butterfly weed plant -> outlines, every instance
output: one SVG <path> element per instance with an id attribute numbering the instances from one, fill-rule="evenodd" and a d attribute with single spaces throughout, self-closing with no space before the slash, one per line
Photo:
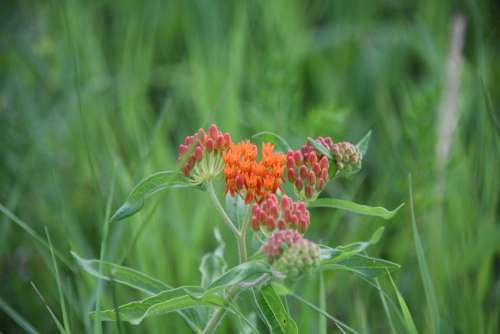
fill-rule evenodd
<path id="1" fill-rule="evenodd" d="M 175 169 L 156 173 L 144 179 L 133 189 L 125 202 L 111 217 L 111 221 L 123 220 L 142 209 L 145 199 L 155 193 L 176 187 L 197 187 L 206 193 L 220 216 L 220 220 L 231 232 L 237 243 L 239 262 L 229 269 L 223 257 L 224 244 L 219 233 L 215 234 L 221 245 L 214 253 L 205 255 L 201 261 L 200 270 L 202 274 L 200 285 L 175 287 L 130 268 L 104 261 L 84 259 L 73 253 L 81 267 L 92 275 L 134 288 L 145 294 L 144 298 L 105 310 L 97 309 L 90 315 L 102 321 L 126 321 L 132 324 L 139 324 L 146 318 L 176 312 L 195 333 L 214 333 L 226 315 L 237 317 L 240 332 L 298 333 L 298 328 L 286 303 L 287 296 L 295 297 L 330 320 L 343 332 L 357 332 L 327 313 L 325 309 L 311 304 L 296 295 L 291 287 L 295 281 L 329 270 L 346 270 L 367 279 L 373 279 L 400 267 L 395 263 L 366 255 L 366 248 L 379 241 L 384 227 L 377 229 L 370 240 L 337 247 L 321 245 L 306 237 L 309 226 L 315 222 L 313 208 L 326 207 L 390 219 L 399 208 L 392 211 L 379 207 L 371 207 L 340 199 L 319 197 L 327 184 L 337 178 L 354 176 L 361 168 L 370 138 L 370 132 L 357 145 L 346 141 L 336 142 L 329 137 L 308 138 L 300 148 L 292 149 L 279 135 L 270 134 L 288 148 L 287 152 L 280 152 L 272 142 L 265 142 L 259 147 L 248 139 L 235 143 L 229 133 L 220 131 L 213 123 L 207 130 L 201 129 L 186 138 L 178 149 L 178 157 Z M 217 193 L 216 182 L 224 182 L 225 193 Z M 249 304 L 254 309 L 246 314 Z M 242 300 L 251 300 L 241 307 Z"/>

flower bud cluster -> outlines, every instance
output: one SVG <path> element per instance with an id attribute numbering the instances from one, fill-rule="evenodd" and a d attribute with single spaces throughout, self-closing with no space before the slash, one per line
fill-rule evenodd
<path id="1" fill-rule="evenodd" d="M 273 233 L 267 240 L 262 247 L 262 251 L 266 254 L 269 262 L 272 263 L 276 260 L 280 258 L 284 251 L 302 240 L 302 236 L 297 231 L 293 230 L 280 230 Z"/>
<path id="2" fill-rule="evenodd" d="M 288 179 L 294 186 L 301 198 L 310 199 L 316 197 L 321 192 L 329 178 L 328 172 L 329 166 L 329 161 L 327 157 L 318 152 L 310 142 L 306 142 L 300 149 L 295 151 L 289 150 L 287 154 L 287 175 Z M 330 137 L 318 137 L 317 141 L 327 148 L 332 147 L 333 143 Z"/>
<path id="3" fill-rule="evenodd" d="M 285 195 L 282 196 L 280 202 L 275 194 L 272 194 L 260 204 L 255 203 L 252 208 L 252 218 L 251 222 L 253 230 L 256 231 L 263 227 L 267 231 L 274 231 L 276 228 L 280 230 L 290 229 L 299 231 L 301 233 L 305 232 L 310 223 L 310 214 L 304 202 L 295 202 L 289 197 Z"/>
<path id="4" fill-rule="evenodd" d="M 262 248 L 275 269 L 290 278 L 296 278 L 305 273 L 319 266 L 320 260 L 320 249 L 318 245 L 308 240 L 303 238 L 300 234 L 293 230 L 281 230 L 272 234 Z"/>
<path id="5" fill-rule="evenodd" d="M 178 148 L 178 161 L 185 161 L 181 168 L 182 172 L 186 177 L 190 177 L 195 183 L 201 183 L 204 179 L 217 175 L 222 169 L 222 161 L 221 156 L 223 152 L 227 150 L 232 143 L 231 137 L 229 133 L 222 133 L 214 123 L 208 129 L 208 133 L 203 129 L 200 128 L 195 134 L 186 137 L 183 143 Z M 192 145 L 195 149 L 189 149 Z"/>
<path id="6" fill-rule="evenodd" d="M 361 168 L 362 157 L 361 153 L 357 147 L 351 143 L 343 141 L 345 142 L 341 142 L 333 144 L 331 151 L 335 159 L 338 174 L 343 176 L 347 176 L 354 173 L 358 172 Z"/>

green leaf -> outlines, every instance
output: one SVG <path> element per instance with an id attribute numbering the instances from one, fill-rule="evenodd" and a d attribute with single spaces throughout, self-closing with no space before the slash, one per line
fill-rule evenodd
<path id="1" fill-rule="evenodd" d="M 331 160 L 333 158 L 331 154 L 326 147 L 314 139 L 310 137 L 307 137 L 308 141 L 322 154 L 326 156 Z"/>
<path id="2" fill-rule="evenodd" d="M 208 289 L 221 288 L 227 287 L 243 282 L 243 281 L 255 279 L 262 274 L 271 273 L 271 269 L 268 263 L 264 261 L 256 260 L 246 262 L 234 267 L 219 277 L 208 286 Z"/>
<path id="3" fill-rule="evenodd" d="M 384 231 L 384 227 L 381 227 L 376 230 L 368 241 L 363 241 L 333 248 L 323 247 L 321 251 L 321 256 L 322 260 L 320 265 L 322 269 L 330 269 L 347 270 L 355 273 L 367 278 L 373 278 L 383 274 L 388 270 L 393 271 L 401 268 L 398 264 L 381 259 L 371 257 L 361 254 L 363 252 L 370 246 L 379 242 Z"/>
<path id="4" fill-rule="evenodd" d="M 220 234 L 219 230 L 216 227 L 213 232 L 218 243 L 218 246 L 214 252 L 205 254 L 202 258 L 199 268 L 201 275 L 201 286 L 206 289 L 215 279 L 221 276 L 225 272 L 227 265 L 224 259 L 224 252 L 225 244 Z"/>
<path id="5" fill-rule="evenodd" d="M 160 292 L 173 288 L 168 285 L 143 273 L 127 267 L 104 261 L 94 260 L 90 260 L 79 257 L 75 252 L 71 252 L 71 253 L 81 267 L 88 273 L 95 277 L 107 280 L 111 280 L 111 275 L 113 280 L 118 283 L 123 284 L 151 295 L 159 294 Z M 100 275 L 99 271 L 99 265 L 102 264 L 102 271 Z"/>
<path id="6" fill-rule="evenodd" d="M 291 149 L 291 146 L 287 143 L 285 139 L 279 135 L 273 132 L 269 131 L 263 131 L 253 135 L 252 138 L 263 137 L 261 136 L 268 137 L 272 137 L 278 139 L 279 142 L 285 149 L 287 151 Z"/>
<path id="7" fill-rule="evenodd" d="M 250 211 L 250 205 L 245 204 L 245 201 L 238 195 L 233 196 L 228 192 L 225 196 L 225 209 L 228 215 L 232 222 L 236 222 L 237 226 L 241 226 L 248 218 Z"/>
<path id="8" fill-rule="evenodd" d="M 368 150 L 370 140 L 372 131 L 370 129 L 367 134 L 356 144 L 356 146 L 361 153 L 363 157 L 365 156 Z"/>
<path id="9" fill-rule="evenodd" d="M 193 187 L 188 182 L 187 184 L 185 177 L 177 170 L 175 171 L 164 171 L 158 172 L 147 177 L 138 183 L 133 189 L 124 203 L 116 211 L 111 218 L 111 221 L 118 221 L 131 216 L 141 210 L 144 205 L 145 199 L 158 192 L 173 188 Z"/>
<path id="10" fill-rule="evenodd" d="M 322 258 L 332 260 L 339 261 L 341 260 L 362 252 L 370 246 L 374 245 L 379 242 L 381 237 L 384 232 L 385 227 L 379 227 L 372 235 L 368 241 L 360 241 L 354 242 L 350 244 L 342 246 L 338 246 L 335 248 L 323 248 L 321 252 L 322 252 Z"/>
<path id="11" fill-rule="evenodd" d="M 332 208 L 340 209 L 359 214 L 364 215 L 379 217 L 387 220 L 393 217 L 397 212 L 404 204 L 404 202 L 392 211 L 386 209 L 382 207 L 374 207 L 358 204 L 347 200 L 343 200 L 334 198 L 320 198 L 307 204 L 309 208 L 315 208 L 319 207 Z"/>
<path id="12" fill-rule="evenodd" d="M 418 332 L 415 325 L 410 311 L 403 297 L 399 291 L 390 274 L 389 273 L 389 277 L 392 285 L 394 289 L 403 315 L 404 325 L 406 329 L 409 334 L 417 334 Z"/>
<path id="13" fill-rule="evenodd" d="M 120 315 L 120 319 L 135 325 L 140 324 L 145 318 L 153 316 L 161 315 L 194 307 L 201 306 L 224 306 L 224 298 L 219 295 L 215 292 L 209 292 L 202 294 L 199 289 L 200 297 L 195 296 L 191 292 L 191 288 L 186 288 L 182 287 L 165 291 L 154 296 L 138 301 L 132 302 L 119 306 L 117 311 Z M 101 311 L 101 318 L 105 321 L 116 321 L 116 314 L 115 309 Z M 90 315 L 95 316 L 95 312 Z"/>
<path id="14" fill-rule="evenodd" d="M 414 209 L 413 194 L 411 173 L 408 176 L 410 208 L 415 250 L 417 257 L 418 265 L 430 313 L 431 322 L 434 332 L 439 332 L 440 324 L 440 320 L 439 309 L 434 288 L 430 274 L 429 267 L 426 258 L 423 245 L 418 231 Z"/>
<path id="15" fill-rule="evenodd" d="M 294 333 L 298 333 L 298 329 L 296 324 L 286 310 L 279 296 L 274 289 L 272 285 L 265 285 L 258 291 L 257 300 L 267 324 L 272 334 L 277 333 L 283 334 Z"/>
<path id="16" fill-rule="evenodd" d="M 344 270 L 349 271 L 369 279 L 383 275 L 389 272 L 395 271 L 400 269 L 400 265 L 393 262 L 360 254 L 356 254 L 348 258 L 342 260 L 329 262 L 326 261 L 321 264 L 322 269 Z"/>

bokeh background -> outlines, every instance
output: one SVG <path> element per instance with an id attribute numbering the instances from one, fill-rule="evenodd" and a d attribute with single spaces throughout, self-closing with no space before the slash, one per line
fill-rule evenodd
<path id="1" fill-rule="evenodd" d="M 77 268 L 68 251 L 98 259 L 108 198 L 115 210 L 135 183 L 152 172 L 174 168 L 177 146 L 185 136 L 214 122 L 238 140 L 264 130 L 276 132 L 298 147 L 307 136 L 330 135 L 336 140 L 357 141 L 371 128 L 372 141 L 361 173 L 348 180 L 335 181 L 326 191 L 331 196 L 392 208 L 405 201 L 407 205 L 390 221 L 327 210 L 314 210 L 308 237 L 333 246 L 367 239 L 377 227 L 386 224 L 384 238 L 368 252 L 401 264 L 403 268 L 393 276 L 421 333 L 498 333 L 500 329 L 500 7 L 496 1 L 416 1 L 222 1 L 2 1 L 0 8 L 0 199 L 0 333 L 22 333 L 31 326 L 43 334 L 58 330 L 30 283 L 34 282 L 59 319 L 61 314 L 55 276 L 48 251 L 5 212 L 11 212 L 44 239 L 46 226 L 56 247 L 73 266 L 73 270 L 59 263 L 73 333 L 92 333 L 93 324 L 87 313 L 95 306 L 96 280 Z M 145 272 L 173 285 L 199 284 L 198 266 L 201 256 L 217 247 L 212 231 L 218 225 L 226 242 L 227 262 L 237 263 L 235 245 L 202 191 L 178 189 L 153 197 L 139 215 L 110 227 L 108 259 Z M 388 333 L 392 330 L 377 289 L 345 272 L 326 275 L 327 311 L 362 333 Z M 141 326 L 122 325 L 125 333 L 189 333 L 189 329 L 176 313 L 146 320 Z M 426 269 L 419 265 L 411 222 L 408 185 L 408 173 L 412 174 L 416 221 L 427 261 Z M 315 333 L 318 329 L 318 313 L 291 303 L 301 333 Z M 105 284 L 103 299 L 104 306 L 139 298 L 138 292 Z M 297 293 L 317 304 L 318 280 L 313 277 L 298 284 Z M 235 320 L 227 317 L 219 333 L 235 333 Z M 380 283 L 392 300 L 397 299 L 385 278 Z M 397 313 L 390 304 L 397 333 L 403 332 Z M 425 290 L 422 278 L 428 269 L 431 289 Z M 116 326 L 107 324 L 104 331 L 117 333 Z M 329 333 L 337 329 L 329 322 Z"/>

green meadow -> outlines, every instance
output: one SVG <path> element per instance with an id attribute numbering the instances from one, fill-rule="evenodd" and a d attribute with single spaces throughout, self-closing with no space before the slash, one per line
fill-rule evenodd
<path id="1" fill-rule="evenodd" d="M 176 169 L 177 150 L 184 137 L 215 123 L 239 142 L 263 131 L 276 133 L 296 149 L 310 137 L 327 136 L 356 143 L 371 129 L 370 145 L 359 174 L 330 182 L 321 195 L 391 209 L 405 203 L 390 220 L 329 208 L 312 208 L 307 238 L 332 247 L 368 240 L 379 227 L 386 227 L 379 241 L 365 250 L 368 255 L 400 264 L 400 269 L 370 280 L 340 269 L 306 276 L 289 287 L 314 308 L 295 298 L 284 298 L 300 333 L 342 333 L 331 316 L 360 333 L 499 333 L 500 323 L 500 6 L 495 1 L 397 1 L 393 0 L 309 1 L 286 0 L 266 1 L 201 1 L 19 0 L 0 3 L 0 333 L 193 333 L 181 316 L 174 312 L 144 319 L 138 326 L 125 321 L 109 322 L 90 316 L 95 309 L 112 309 L 145 295 L 116 281 L 97 279 L 81 267 L 72 252 L 85 259 L 101 259 L 137 270 L 172 286 L 200 286 L 202 256 L 218 248 L 217 230 L 225 243 L 224 257 L 230 268 L 238 263 L 238 246 L 203 189 L 173 188 L 148 197 L 140 213 L 112 224 L 109 219 L 139 181 L 155 172 Z M 269 332 L 247 297 L 239 305 L 247 320 L 255 324 L 254 332 Z M 244 333 L 238 316 L 227 314 L 216 333 Z M 214 189 L 223 202 L 224 182 L 220 176 Z M 277 140 L 273 135 L 253 137 L 254 143 Z M 259 243 L 249 233 L 249 248 L 257 252 Z M 315 307 L 329 314 L 325 318 Z"/>

